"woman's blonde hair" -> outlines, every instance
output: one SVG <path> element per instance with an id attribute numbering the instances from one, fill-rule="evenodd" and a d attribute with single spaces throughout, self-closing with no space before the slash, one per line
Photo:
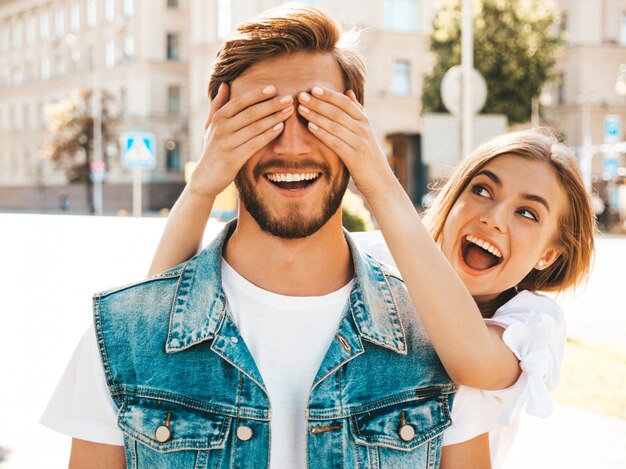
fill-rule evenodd
<path id="1" fill-rule="evenodd" d="M 353 90 L 358 101 L 363 105 L 366 68 L 362 58 L 355 48 L 359 33 L 354 31 L 344 32 L 339 24 L 322 10 L 306 5 L 294 5 L 273 8 L 258 16 L 238 24 L 232 36 L 223 43 L 217 54 L 208 88 L 210 99 L 214 99 L 222 82 L 229 83 L 238 77 L 249 67 L 264 60 L 299 52 L 325 52 L 333 54 L 340 67 L 346 89 Z"/>
<path id="2" fill-rule="evenodd" d="M 510 154 L 531 160 L 547 162 L 554 170 L 567 197 L 568 204 L 561 212 L 554 243 L 562 252 L 557 260 L 545 270 L 532 269 L 516 287 L 533 291 L 561 291 L 574 286 L 585 279 L 588 275 L 594 250 L 595 221 L 588 194 L 581 177 L 575 157 L 567 146 L 559 141 L 552 130 L 544 128 L 507 133 L 491 140 L 474 151 L 470 157 L 461 162 L 450 179 L 444 185 L 425 215 L 424 221 L 435 241 L 440 242 L 444 225 L 453 206 L 460 195 L 467 187 L 472 178 L 486 165 L 501 155 Z"/>

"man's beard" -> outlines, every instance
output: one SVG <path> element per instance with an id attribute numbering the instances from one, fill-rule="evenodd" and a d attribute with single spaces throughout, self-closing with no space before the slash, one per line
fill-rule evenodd
<path id="1" fill-rule="evenodd" d="M 303 211 L 294 203 L 284 218 L 278 219 L 272 216 L 267 206 L 256 191 L 252 178 L 240 171 L 235 179 L 235 184 L 239 192 L 240 199 L 244 206 L 260 227 L 264 231 L 274 236 L 285 239 L 294 239 L 307 237 L 321 229 L 336 212 L 340 206 L 349 182 L 349 174 L 345 165 L 338 176 L 331 181 L 330 190 L 324 202 L 320 215 L 301 212 Z M 264 177 L 264 168 L 283 169 L 291 169 L 300 172 L 310 172 L 310 166 L 305 169 L 302 161 L 290 163 L 282 160 L 272 160 L 256 167 L 253 172 L 256 180 Z M 326 177 L 330 174 L 329 167 L 322 165 L 322 177 Z M 314 166 L 320 168 L 319 163 Z"/>

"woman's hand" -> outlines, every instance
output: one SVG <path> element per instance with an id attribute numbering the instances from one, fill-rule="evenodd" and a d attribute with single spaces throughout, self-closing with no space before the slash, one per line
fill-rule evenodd
<path id="1" fill-rule="evenodd" d="M 190 193 L 212 200 L 233 181 L 241 168 L 249 158 L 279 135 L 283 128 L 283 123 L 294 111 L 292 96 L 276 96 L 276 88 L 271 85 L 249 91 L 229 101 L 229 85 L 222 83 L 215 98 L 211 104 L 209 115 L 205 125 L 204 148 L 189 184 Z"/>
<path id="2" fill-rule="evenodd" d="M 314 87 L 310 93 L 301 92 L 298 98 L 299 104 L 298 111 L 302 117 L 308 121 L 308 127 L 311 132 L 339 156 L 346 166 L 358 189 L 368 200 L 374 196 L 390 182 L 397 181 L 390 168 L 386 158 L 376 139 L 373 129 L 362 106 L 358 102 L 353 91 L 349 90 L 344 94 L 321 87 Z"/>

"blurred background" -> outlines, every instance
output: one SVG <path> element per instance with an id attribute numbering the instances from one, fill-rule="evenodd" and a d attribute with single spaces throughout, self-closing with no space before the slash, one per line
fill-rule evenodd
<path id="1" fill-rule="evenodd" d="M 0 387 L 0 468 L 63 467 L 70 443 L 35 423 L 90 318 L 90 294 L 145 276 L 167 214 L 187 180 L 202 149 L 204 125 L 209 107 L 207 85 L 216 51 L 238 22 L 285 1 L 278 0 L 0 0 L 0 260 L 0 368 L 4 386 Z M 431 186 L 445 179 L 464 155 L 490 137 L 507 130 L 544 125 L 552 127 L 574 151 L 593 199 L 600 230 L 596 262 L 589 284 L 557 298 L 568 312 L 570 328 L 562 385 L 556 393 L 556 415 L 545 421 L 526 418 L 507 468 L 536 467 L 626 468 L 626 308 L 621 297 L 626 259 L 626 131 L 626 0 L 309 0 L 337 18 L 345 28 L 362 30 L 360 48 L 367 63 L 366 107 L 392 168 L 419 210 L 432 199 Z M 345 224 L 355 231 L 375 226 L 358 194 L 348 192 L 344 212 Z M 231 186 L 216 201 L 207 240 L 236 212 L 237 193 Z M 468 106 L 462 105 L 462 95 L 470 96 Z"/>

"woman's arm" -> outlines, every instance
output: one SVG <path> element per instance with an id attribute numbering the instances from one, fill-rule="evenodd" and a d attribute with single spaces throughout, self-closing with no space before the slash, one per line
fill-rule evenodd
<path id="1" fill-rule="evenodd" d="M 365 113 L 351 90 L 343 94 L 314 87 L 310 96 L 299 99 L 307 110 L 298 109 L 308 121 L 310 131 L 334 151 L 346 165 L 358 188 L 366 198 L 380 227 L 390 250 L 402 275 L 415 307 L 442 362 L 451 378 L 457 383 L 483 389 L 499 389 L 507 387 L 515 382 L 521 371 L 516 357 L 501 339 L 502 329 L 486 326 L 475 302 L 434 241 L 420 219 L 412 203 L 394 175 L 378 143 Z"/>
<path id="2" fill-rule="evenodd" d="M 270 85 L 249 91 L 231 100 L 228 85 L 222 83 L 216 96 L 212 103 L 205 127 L 205 135 L 203 152 L 189 183 L 185 188 L 171 211 L 163 234 L 156 251 L 148 273 L 151 276 L 168 269 L 188 259 L 197 253 L 201 245 L 203 236 L 215 199 L 234 179 L 239 170 L 251 156 L 270 142 L 282 131 L 283 121 L 293 114 L 293 98 L 289 96 L 276 96 L 276 88 Z"/>
<path id="3" fill-rule="evenodd" d="M 126 464 L 124 447 L 98 443 L 73 438 L 72 442 L 69 465 L 69 469 L 122 469 L 126 468 Z"/>
<path id="4" fill-rule="evenodd" d="M 485 433 L 470 440 L 461 443 L 445 446 L 442 449 L 440 469 L 491 469 L 491 465 L 489 441 L 489 434 Z"/>

